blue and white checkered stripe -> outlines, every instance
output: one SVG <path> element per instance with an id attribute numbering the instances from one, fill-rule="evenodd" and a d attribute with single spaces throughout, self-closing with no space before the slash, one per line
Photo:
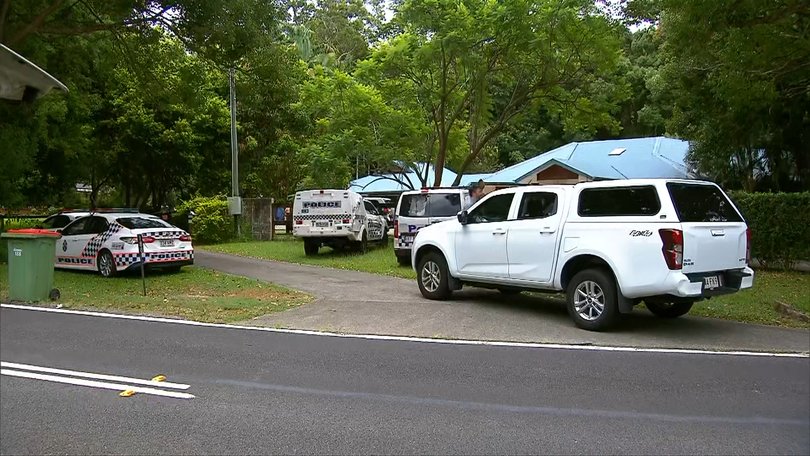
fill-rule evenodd
<path id="1" fill-rule="evenodd" d="M 144 236 L 148 236 L 152 237 L 156 239 L 174 239 L 184 235 L 188 235 L 188 233 L 182 230 L 170 230 L 166 231 L 152 232 L 139 233 Z"/>
<path id="2" fill-rule="evenodd" d="M 82 251 L 81 256 L 95 258 L 102 245 L 111 237 L 123 229 L 125 228 L 116 222 L 112 222 L 105 231 L 91 239 Z"/>
<path id="3" fill-rule="evenodd" d="M 146 263 L 155 263 L 171 261 L 193 260 L 193 251 L 173 251 L 169 252 L 144 252 L 144 256 Z M 136 252 L 137 253 L 118 253 L 114 254 L 116 265 L 119 268 L 129 266 L 140 262 L 140 254 Z"/>

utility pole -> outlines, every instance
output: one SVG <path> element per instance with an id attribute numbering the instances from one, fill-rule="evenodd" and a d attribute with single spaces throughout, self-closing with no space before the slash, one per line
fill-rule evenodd
<path id="1" fill-rule="evenodd" d="M 230 104 L 231 122 L 231 144 L 232 166 L 232 197 L 229 206 L 229 210 L 233 215 L 237 237 L 241 236 L 239 217 L 241 214 L 241 200 L 239 192 L 239 176 L 237 135 L 236 124 L 236 103 L 235 80 L 235 72 L 233 67 L 229 71 Z"/>

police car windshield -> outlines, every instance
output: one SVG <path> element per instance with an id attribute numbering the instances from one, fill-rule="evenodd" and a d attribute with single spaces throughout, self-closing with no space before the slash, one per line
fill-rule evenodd
<path id="1" fill-rule="evenodd" d="M 457 193 L 421 193 L 419 194 L 403 195 L 399 215 L 406 217 L 450 217 L 456 215 L 461 209 L 461 196 Z"/>
<path id="2" fill-rule="evenodd" d="M 124 217 L 116 219 L 118 223 L 129 229 L 138 229 L 161 228 L 168 228 L 172 226 L 158 218 L 134 217 Z"/>

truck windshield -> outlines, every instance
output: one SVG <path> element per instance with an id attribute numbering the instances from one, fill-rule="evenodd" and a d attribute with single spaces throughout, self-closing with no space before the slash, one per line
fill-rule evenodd
<path id="1" fill-rule="evenodd" d="M 708 185 L 681 183 L 668 183 L 667 186 L 680 221 L 688 223 L 701 222 L 743 222 L 742 218 L 719 188 L 713 185 Z"/>
<path id="2" fill-rule="evenodd" d="M 399 216 L 408 217 L 451 217 L 457 214 L 461 209 L 461 196 L 457 193 L 424 193 L 418 194 L 403 195 L 400 207 Z"/>

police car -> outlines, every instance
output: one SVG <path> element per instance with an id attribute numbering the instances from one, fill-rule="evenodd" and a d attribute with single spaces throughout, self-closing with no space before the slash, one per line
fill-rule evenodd
<path id="1" fill-rule="evenodd" d="M 57 241 L 55 267 L 59 268 L 83 270 L 95 270 L 105 277 L 110 277 L 119 272 L 140 267 L 141 261 L 138 242 L 138 235 L 142 235 L 144 266 L 148 268 L 163 268 L 178 269 L 182 266 L 193 264 L 193 249 L 190 234 L 152 215 L 134 212 L 113 212 L 109 213 L 93 213 L 76 219 L 60 230 L 62 237 Z"/>
<path id="2" fill-rule="evenodd" d="M 51 230 L 60 230 L 69 224 L 69 223 L 78 218 L 90 215 L 92 213 L 88 210 L 63 210 L 46 218 L 40 225 L 41 228 Z"/>

